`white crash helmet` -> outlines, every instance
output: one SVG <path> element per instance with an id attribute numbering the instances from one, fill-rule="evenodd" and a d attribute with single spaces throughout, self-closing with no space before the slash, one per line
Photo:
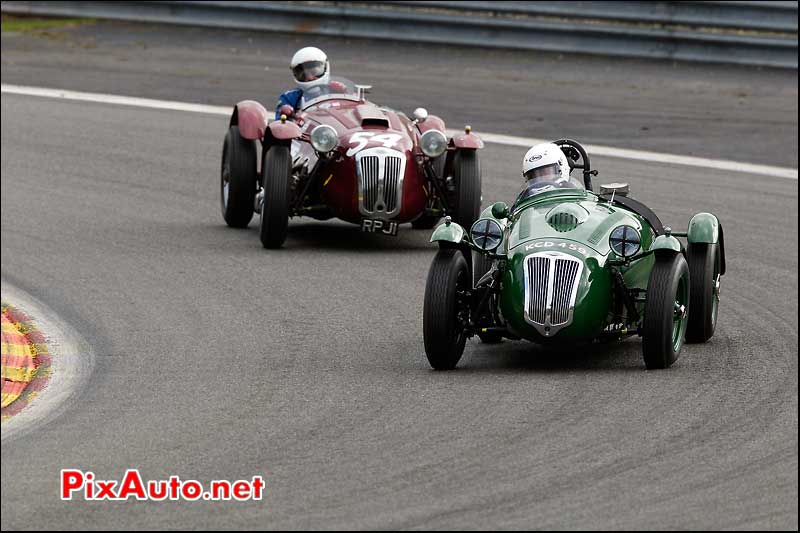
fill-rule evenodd
<path id="1" fill-rule="evenodd" d="M 305 91 L 313 87 L 320 85 L 325 85 L 329 83 L 330 73 L 329 62 L 327 56 L 321 49 L 314 47 L 306 47 L 297 51 L 292 58 L 290 66 L 294 77 L 298 86 Z"/>
<path id="2" fill-rule="evenodd" d="M 556 144 L 550 143 L 543 143 L 531 147 L 525 155 L 523 160 L 522 171 L 525 180 L 546 181 L 558 183 L 570 180 L 570 167 L 567 158 L 563 152 Z"/>

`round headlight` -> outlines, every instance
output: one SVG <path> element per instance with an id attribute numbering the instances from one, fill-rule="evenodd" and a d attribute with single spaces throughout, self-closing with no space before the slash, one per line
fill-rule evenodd
<path id="1" fill-rule="evenodd" d="M 310 136 L 311 143 L 315 150 L 321 153 L 327 153 L 334 149 L 338 143 L 338 137 L 336 131 L 333 127 L 326 125 L 318 125 L 312 132 Z"/>
<path id="2" fill-rule="evenodd" d="M 617 256 L 624 257 L 630 257 L 638 253 L 641 247 L 641 240 L 639 232 L 633 226 L 623 225 L 614 229 L 611 234 L 609 239 L 609 243 L 612 250 Z"/>
<path id="3" fill-rule="evenodd" d="M 435 130 L 428 130 L 421 136 L 420 143 L 420 148 L 425 155 L 429 157 L 437 157 L 443 153 L 444 153 L 447 147 L 447 140 L 445 135 L 441 131 Z"/>
<path id="4" fill-rule="evenodd" d="M 500 226 L 495 220 L 489 219 L 481 219 L 474 223 L 470 231 L 471 239 L 476 246 L 487 251 L 491 251 L 495 249 L 499 246 L 502 239 L 502 230 Z"/>

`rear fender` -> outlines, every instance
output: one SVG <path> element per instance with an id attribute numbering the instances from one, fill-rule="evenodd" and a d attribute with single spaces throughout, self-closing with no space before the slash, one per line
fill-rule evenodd
<path id="1" fill-rule="evenodd" d="M 235 105 L 230 121 L 230 126 L 238 126 L 241 134 L 245 139 L 254 140 L 263 140 L 269 117 L 268 111 L 259 103 L 251 100 L 246 100 L 240 102 Z"/>

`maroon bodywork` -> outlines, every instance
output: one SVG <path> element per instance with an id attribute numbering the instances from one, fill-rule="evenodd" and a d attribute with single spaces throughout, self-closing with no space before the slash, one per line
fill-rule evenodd
<path id="1" fill-rule="evenodd" d="M 435 185 L 431 181 L 434 167 L 418 146 L 421 135 L 431 129 L 445 132 L 444 120 L 432 114 L 418 122 L 401 113 L 349 95 L 339 98 L 333 96 L 294 113 L 285 120 L 269 121 L 270 113 L 258 103 L 251 100 L 242 101 L 235 106 L 231 119 L 231 126 L 238 125 L 243 138 L 262 141 L 265 151 L 274 144 L 287 144 L 295 138 L 299 141 L 292 149 L 293 161 L 308 161 L 304 176 L 295 166 L 294 198 L 290 216 L 309 216 L 320 219 L 335 217 L 349 222 L 358 223 L 365 218 L 371 218 L 360 202 L 356 155 L 361 151 L 381 147 L 396 151 L 406 158 L 398 211 L 389 217 L 380 217 L 399 223 L 411 222 L 423 215 L 435 199 L 431 197 Z M 316 153 L 310 142 L 310 135 L 319 125 L 327 125 L 335 129 L 339 144 L 331 153 L 321 156 Z M 483 147 L 483 142 L 475 134 L 465 133 L 448 140 L 448 146 L 440 171 L 447 172 L 455 150 L 476 150 Z M 299 199 L 300 189 L 308 193 Z M 316 182 L 306 187 L 304 181 Z M 439 176 L 442 185 L 445 176 Z"/>
<path id="2" fill-rule="evenodd" d="M 252 140 L 262 140 L 269 120 L 269 115 L 266 110 L 260 103 L 250 100 L 247 100 L 237 103 L 232 114 L 230 122 L 230 126 L 238 126 L 240 133 L 245 139 Z"/>
<path id="3" fill-rule="evenodd" d="M 301 129 L 293 122 L 279 121 L 269 122 L 269 113 L 260 103 L 250 100 L 245 100 L 237 104 L 231 117 L 230 126 L 238 125 L 241 136 L 248 140 L 275 141 L 289 141 L 301 136 Z"/>
<path id="4" fill-rule="evenodd" d="M 363 145 L 359 151 L 385 145 L 380 139 L 387 134 L 400 136 L 392 148 L 402 153 L 407 161 L 403 178 L 401 210 L 392 220 L 402 223 L 416 219 L 424 209 L 427 202 L 426 182 L 422 168 L 417 160 L 420 153 L 418 146 L 419 133 L 409 119 L 392 111 L 380 108 L 370 102 L 333 101 L 331 107 L 324 109 L 314 109 L 298 113 L 297 121 L 309 135 L 317 125 L 323 124 L 333 127 L 337 132 L 340 141 L 334 155 L 319 169 L 324 177 L 321 198 L 331 209 L 335 217 L 357 224 L 363 217 L 359 210 L 358 183 L 354 154 L 347 155 L 353 148 Z M 361 132 L 373 133 L 362 141 L 351 142 L 352 136 Z M 313 147 L 309 144 L 303 146 L 303 150 L 313 153 Z"/>
<path id="5" fill-rule="evenodd" d="M 473 134 L 469 131 L 453 137 L 451 141 L 451 146 L 461 149 L 480 149 L 484 147 L 483 141 L 478 136 Z"/>

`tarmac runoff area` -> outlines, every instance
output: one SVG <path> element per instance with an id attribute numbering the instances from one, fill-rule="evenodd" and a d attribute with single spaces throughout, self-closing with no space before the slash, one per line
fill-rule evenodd
<path id="1" fill-rule="evenodd" d="M 67 400 L 78 396 L 83 389 L 94 363 L 94 355 L 88 344 L 73 329 L 42 303 L 3 279 L 2 284 L 2 398 L 1 429 L 3 442 L 15 436 L 19 436 L 57 416 Z"/>

